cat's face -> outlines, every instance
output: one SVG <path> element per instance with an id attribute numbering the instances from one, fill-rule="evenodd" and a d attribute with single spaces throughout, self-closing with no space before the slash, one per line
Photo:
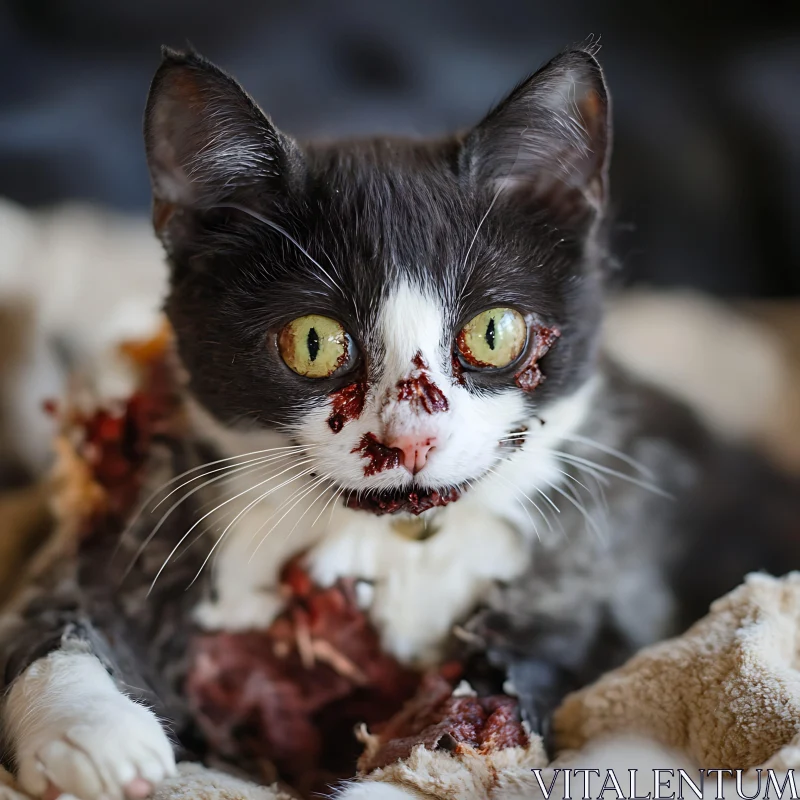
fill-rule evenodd
<path id="1" fill-rule="evenodd" d="M 324 146 L 301 146 L 277 131 L 232 80 L 195 55 L 167 54 L 153 84 L 144 125 L 155 198 L 154 221 L 173 265 L 167 309 L 196 398 L 222 423 L 282 430 L 305 448 L 316 472 L 344 490 L 351 504 L 377 511 L 418 511 L 453 500 L 519 445 L 518 432 L 534 424 L 547 407 L 577 390 L 591 373 L 601 305 L 601 223 L 607 188 L 608 102 L 601 71 L 590 53 L 576 51 L 563 54 L 518 88 L 470 133 L 434 142 L 377 140 Z"/>

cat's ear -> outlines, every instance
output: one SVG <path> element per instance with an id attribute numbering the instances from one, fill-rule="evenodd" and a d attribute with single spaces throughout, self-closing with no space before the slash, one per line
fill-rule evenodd
<path id="1" fill-rule="evenodd" d="M 601 67 L 593 54 L 584 50 L 570 50 L 559 55 L 514 89 L 466 138 L 464 149 L 472 176 L 495 191 L 519 197 L 528 197 L 547 206 L 561 223 L 579 222 L 595 216 L 603 209 L 608 193 L 608 167 L 611 140 L 610 117 L 610 101 Z"/>
<path id="2" fill-rule="evenodd" d="M 144 132 L 147 158 L 156 206 L 156 224 L 158 228 L 158 208 L 203 210 L 219 203 L 241 201 L 248 195 L 280 191 L 300 158 L 298 149 L 290 139 L 277 131 L 253 101 L 235 81 L 212 64 L 194 52 L 183 53 L 164 49 L 162 62 L 152 82 L 145 113 Z"/>

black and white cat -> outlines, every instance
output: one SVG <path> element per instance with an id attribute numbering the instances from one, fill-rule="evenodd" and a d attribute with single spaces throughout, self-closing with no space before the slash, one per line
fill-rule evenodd
<path id="1" fill-rule="evenodd" d="M 388 651 L 410 664 L 433 664 L 453 647 L 456 625 L 479 663 L 474 682 L 510 681 L 531 724 L 541 726 L 563 693 L 623 659 L 636 648 L 676 631 L 751 568 L 789 569 L 772 524 L 793 499 L 792 488 L 711 440 L 685 408 L 630 379 L 598 353 L 606 271 L 610 102 L 600 65 L 587 48 L 565 51 L 512 91 L 474 130 L 438 141 L 374 140 L 303 146 L 277 130 L 233 80 L 195 53 L 166 52 L 146 105 L 145 137 L 154 193 L 154 224 L 168 254 L 172 278 L 166 306 L 187 375 L 196 435 L 213 452 L 203 489 L 214 501 L 209 510 L 184 521 L 171 540 L 158 533 L 120 590 L 108 574 L 85 563 L 64 570 L 58 590 L 41 590 L 4 628 L 2 651 L 7 692 L 2 725 L 22 787 L 39 796 L 63 790 L 83 799 L 142 795 L 175 767 L 172 746 L 153 712 L 135 700 L 146 696 L 180 733 L 180 652 L 191 628 L 238 630 L 267 626 L 281 609 L 277 575 L 288 558 L 304 550 L 312 575 L 323 586 L 345 576 L 359 579 L 360 596 Z M 176 567 L 173 555 L 199 525 L 215 528 Z M 201 576 L 188 594 L 175 569 Z"/>

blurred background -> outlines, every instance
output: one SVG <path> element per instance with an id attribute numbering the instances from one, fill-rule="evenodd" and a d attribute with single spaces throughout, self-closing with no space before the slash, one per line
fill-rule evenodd
<path id="1" fill-rule="evenodd" d="M 162 44 L 192 46 L 236 76 L 280 127 L 299 138 L 381 133 L 434 134 L 473 124 L 516 83 L 566 46 L 597 37 L 613 98 L 615 130 L 612 182 L 619 293 L 611 303 L 605 337 L 612 354 L 643 376 L 686 399 L 718 433 L 755 444 L 791 470 L 800 467 L 800 3 L 699 3 L 695 0 L 438 0 L 0 0 L 0 361 L 0 582 L 36 538 L 26 533 L 43 524 L 54 422 L 40 411 L 44 399 L 62 396 L 69 378 L 81 370 L 103 399 L 129 392 L 131 375 L 119 363 L 118 342 L 151 334 L 158 324 L 165 269 L 148 221 L 150 194 L 141 133 L 143 107 Z"/>
<path id="2" fill-rule="evenodd" d="M 188 41 L 239 79 L 280 127 L 297 136 L 335 136 L 386 131 L 425 135 L 471 124 L 520 79 L 565 46 L 598 35 L 614 101 L 616 143 L 611 180 L 618 220 L 617 247 L 626 283 L 690 286 L 724 296 L 785 297 L 800 294 L 800 3 L 700 3 L 690 0 L 659 3 L 625 0 L 289 0 L 1 0 L 0 21 L 0 194 L 33 207 L 78 198 L 133 212 L 148 211 L 149 190 L 140 131 L 143 102 L 163 44 L 179 47 Z"/>

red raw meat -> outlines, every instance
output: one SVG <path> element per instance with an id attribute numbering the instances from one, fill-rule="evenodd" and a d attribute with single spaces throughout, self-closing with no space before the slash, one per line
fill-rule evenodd
<path id="1" fill-rule="evenodd" d="M 440 675 L 427 675 L 422 683 L 419 692 L 401 711 L 378 730 L 378 747 L 368 749 L 358 762 L 359 772 L 365 774 L 407 757 L 419 743 L 432 750 L 442 749 L 457 753 L 464 744 L 484 755 L 504 748 L 529 745 L 529 737 L 519 718 L 517 700 L 506 695 L 486 697 L 453 696 L 451 683 Z"/>
<path id="2" fill-rule="evenodd" d="M 359 748 L 353 729 L 359 722 L 376 725 L 395 714 L 417 689 L 419 676 L 382 652 L 377 635 L 356 603 L 352 582 L 343 582 L 329 589 L 317 589 L 295 561 L 284 571 L 284 587 L 289 595 L 287 611 L 264 632 L 206 634 L 197 637 L 186 688 L 196 719 L 214 751 L 224 755 L 242 755 L 273 763 L 282 777 L 306 795 L 323 790 L 335 779 L 354 777 Z"/>

